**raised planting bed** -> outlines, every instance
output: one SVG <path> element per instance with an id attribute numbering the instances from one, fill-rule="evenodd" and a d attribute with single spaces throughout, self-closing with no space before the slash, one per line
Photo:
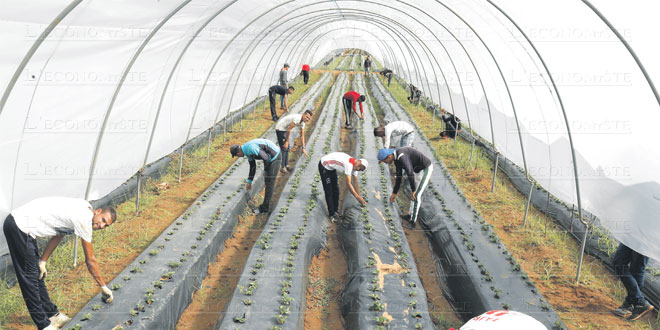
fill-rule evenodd
<path id="1" fill-rule="evenodd" d="M 317 254 L 325 244 L 328 219 L 316 165 L 320 156 L 338 142 L 338 134 L 333 134 L 340 126 L 340 99 L 347 82 L 347 74 L 341 74 L 332 88 L 309 144 L 308 149 L 309 157 L 296 167 L 291 179 L 282 192 L 282 197 L 267 221 L 265 228 L 248 258 L 237 287 L 226 308 L 216 325 L 215 329 L 296 329 L 303 328 L 305 304 L 306 281 L 309 265 L 313 256 Z"/>
<path id="2" fill-rule="evenodd" d="M 68 324 L 68 328 L 89 329 L 108 329 L 118 325 L 125 329 L 169 329 L 174 328 L 180 316 L 192 299 L 192 294 L 199 286 L 212 260 L 223 247 L 224 241 L 231 236 L 236 225 L 238 215 L 243 212 L 252 195 L 259 193 L 263 187 L 263 171 L 258 169 L 249 194 L 245 191 L 245 179 L 250 165 L 241 157 L 222 175 L 171 225 L 123 271 L 108 285 L 115 290 L 114 301 L 110 304 L 102 304 L 99 294 L 78 312 Z M 302 112 L 309 103 L 313 104 L 331 79 L 329 74 L 325 74 L 316 84 L 291 107 L 291 112 Z M 263 136 L 268 139 L 275 140 L 274 129 L 270 128 Z"/>
<path id="3" fill-rule="evenodd" d="M 353 196 L 347 193 L 343 201 L 344 223 L 338 234 L 347 259 L 348 269 L 348 282 L 342 295 L 341 310 L 347 329 L 434 329 L 428 310 L 427 299 L 399 218 L 397 209 L 389 204 L 387 190 L 391 183 L 385 165 L 378 163 L 376 154 L 382 143 L 380 139 L 376 139 L 371 132 L 377 123 L 376 115 L 372 108 L 369 99 L 364 103 L 366 119 L 360 122 L 354 137 L 357 141 L 357 158 L 366 158 L 369 162 L 369 167 L 366 172 L 360 175 L 359 182 L 360 193 L 369 203 L 363 208 Z M 363 95 L 366 91 L 362 75 L 355 75 L 355 90 Z"/>
<path id="4" fill-rule="evenodd" d="M 371 89 L 381 108 L 392 113 L 396 119 L 405 120 L 416 126 L 419 137 L 413 146 L 428 156 L 433 156 L 435 170 L 423 199 L 419 215 L 419 220 L 430 240 L 441 267 L 440 271 L 448 289 L 447 295 L 455 308 L 469 318 L 491 310 L 509 309 L 525 313 L 535 318 L 550 328 L 565 328 L 563 322 L 538 290 L 500 240 L 492 228 L 469 202 L 458 187 L 451 175 L 415 122 L 395 100 L 378 79 L 373 79 Z"/>

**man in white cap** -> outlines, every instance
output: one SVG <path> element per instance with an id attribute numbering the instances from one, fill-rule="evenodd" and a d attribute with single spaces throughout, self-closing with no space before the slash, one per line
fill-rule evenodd
<path id="1" fill-rule="evenodd" d="M 459 330 L 547 330 L 547 328 L 540 322 L 530 316 L 516 311 L 500 310 L 494 310 L 485 313 L 473 318 L 462 326 Z M 456 330 L 452 328 L 451 330 Z"/>
<path id="2" fill-rule="evenodd" d="M 357 181 L 356 171 L 365 171 L 369 162 L 365 159 L 356 159 L 345 153 L 341 152 L 333 152 L 321 157 L 318 167 L 324 191 L 329 214 L 333 223 L 339 218 L 338 210 L 339 196 L 339 187 L 337 179 L 337 171 L 342 171 L 345 176 L 348 189 L 361 205 L 366 205 L 366 201 L 362 198 L 358 192 L 359 188 L 353 187 L 352 181 L 352 177 L 355 176 Z"/>
<path id="3" fill-rule="evenodd" d="M 94 254 L 91 241 L 93 230 L 100 230 L 110 225 L 116 221 L 116 211 L 111 207 L 93 209 L 89 202 L 83 199 L 60 197 L 46 197 L 36 199 L 24 205 L 13 210 L 7 217 L 3 225 L 3 231 L 5 235 L 18 282 L 26 305 L 32 319 L 39 329 L 54 330 L 65 324 L 71 319 L 64 314 L 59 312 L 57 306 L 50 300 L 44 280 L 47 274 L 46 264 L 49 257 L 59 244 L 65 235 L 74 234 L 80 236 L 88 270 L 101 289 L 103 302 L 110 303 L 113 299 L 113 293 L 106 285 L 101 275 L 100 268 Z M 40 258 L 36 239 L 51 237 Z"/>

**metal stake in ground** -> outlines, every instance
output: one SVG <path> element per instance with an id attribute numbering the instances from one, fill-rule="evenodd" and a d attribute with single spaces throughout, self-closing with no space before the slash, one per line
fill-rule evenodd
<path id="1" fill-rule="evenodd" d="M 526 226 L 527 218 L 530 204 L 534 186 L 534 184 L 533 180 L 529 177 L 527 177 L 528 180 L 530 184 L 530 188 L 527 199 L 526 204 L 526 206 L 523 221 L 523 228 L 527 227 Z"/>
<path id="2" fill-rule="evenodd" d="M 494 170 L 492 183 L 491 192 L 494 192 L 496 180 L 498 164 L 499 160 L 499 152 L 497 151 L 496 150 L 495 155 Z"/>

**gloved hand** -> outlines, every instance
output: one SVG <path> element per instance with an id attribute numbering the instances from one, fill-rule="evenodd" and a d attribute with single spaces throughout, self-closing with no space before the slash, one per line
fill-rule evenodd
<path id="1" fill-rule="evenodd" d="M 40 269 L 40 273 L 39 280 L 44 279 L 47 274 L 46 263 L 46 261 L 40 260 L 38 263 L 39 271 Z"/>
<path id="2" fill-rule="evenodd" d="M 105 285 L 101 287 L 102 293 L 102 300 L 106 303 L 111 303 L 113 300 L 113 294 L 111 290 L 106 286 Z"/>

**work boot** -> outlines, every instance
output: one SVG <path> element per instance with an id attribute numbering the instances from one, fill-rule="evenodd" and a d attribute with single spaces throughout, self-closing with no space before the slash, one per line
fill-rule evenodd
<path id="1" fill-rule="evenodd" d="M 280 169 L 280 173 L 285 174 L 289 174 L 289 171 L 285 168 L 284 167 Z"/>
<path id="2" fill-rule="evenodd" d="M 67 315 L 60 312 L 58 312 L 58 313 L 51 317 L 49 319 L 52 325 L 58 328 L 62 327 L 72 319 L 67 316 Z"/>
<path id="3" fill-rule="evenodd" d="M 634 308 L 633 304 L 626 302 L 624 302 L 621 306 L 616 309 L 613 310 L 612 313 L 617 316 L 622 317 L 629 317 L 632 313 L 633 308 Z"/>
<path id="4" fill-rule="evenodd" d="M 634 307 L 632 310 L 631 315 L 626 319 L 632 321 L 640 319 L 642 317 L 654 309 L 654 306 L 647 302 L 643 303 L 645 304 L 639 305 L 634 305 Z"/>
<path id="5" fill-rule="evenodd" d="M 288 172 L 292 172 L 293 170 L 293 168 L 291 166 L 287 165 L 286 164 L 285 168 Z"/>

